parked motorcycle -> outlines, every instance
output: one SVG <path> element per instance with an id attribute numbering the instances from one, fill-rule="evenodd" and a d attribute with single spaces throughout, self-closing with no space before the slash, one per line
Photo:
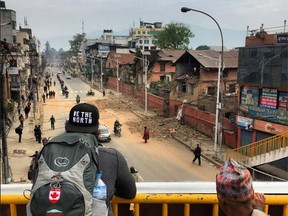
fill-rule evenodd
<path id="1" fill-rule="evenodd" d="M 115 132 L 114 130 L 115 135 L 121 137 L 121 125 L 119 125 L 115 127 Z"/>
<path id="2" fill-rule="evenodd" d="M 87 92 L 86 96 L 95 96 L 95 92 L 94 92 L 91 90 Z"/>

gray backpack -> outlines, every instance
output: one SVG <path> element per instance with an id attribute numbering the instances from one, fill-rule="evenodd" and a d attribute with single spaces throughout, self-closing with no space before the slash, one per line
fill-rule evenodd
<path id="1" fill-rule="evenodd" d="M 93 199 L 92 194 L 95 181 L 95 175 L 100 172 L 99 167 L 98 145 L 96 137 L 92 134 L 70 133 L 65 133 L 50 140 L 42 149 L 39 155 L 37 162 L 34 176 L 32 180 L 33 184 L 30 196 L 30 200 L 27 206 L 27 215 L 39 216 L 54 215 L 77 216 L 84 216 L 98 215 L 92 212 Z M 105 201 L 105 208 L 107 208 Z"/>

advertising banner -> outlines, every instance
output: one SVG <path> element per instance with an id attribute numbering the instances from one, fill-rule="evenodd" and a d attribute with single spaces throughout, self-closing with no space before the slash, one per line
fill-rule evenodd
<path id="1" fill-rule="evenodd" d="M 260 102 L 260 106 L 263 107 L 269 108 L 276 109 L 277 105 L 277 89 L 263 88 L 262 91 Z"/>
<path id="2" fill-rule="evenodd" d="M 279 110 L 283 110 L 288 111 L 288 92 L 279 92 L 278 107 Z"/>
<path id="3" fill-rule="evenodd" d="M 7 69 L 9 75 L 18 75 L 19 71 L 20 70 L 16 67 L 11 67 Z"/>

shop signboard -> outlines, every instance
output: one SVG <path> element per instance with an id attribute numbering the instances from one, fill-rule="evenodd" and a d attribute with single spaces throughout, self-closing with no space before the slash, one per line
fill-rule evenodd
<path id="1" fill-rule="evenodd" d="M 245 117 L 239 116 L 237 116 L 237 126 L 243 129 L 250 131 L 252 131 L 253 127 L 253 119 Z"/>
<path id="2" fill-rule="evenodd" d="M 277 89 L 265 88 L 264 89 L 263 87 L 261 96 L 260 101 L 260 106 L 263 107 L 269 108 L 276 109 L 277 105 Z"/>
<path id="3" fill-rule="evenodd" d="M 283 110 L 288 111 L 288 92 L 279 92 L 278 107 L 279 110 Z"/>

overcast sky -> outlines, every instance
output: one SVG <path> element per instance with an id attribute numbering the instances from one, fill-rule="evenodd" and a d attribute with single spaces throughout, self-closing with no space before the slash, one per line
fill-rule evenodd
<path id="1" fill-rule="evenodd" d="M 187 0 L 7 0 L 6 1 L 6 8 L 16 11 L 17 15 L 17 24 L 25 28 L 24 21 L 26 16 L 28 25 L 32 30 L 34 35 L 40 39 L 71 35 L 82 33 L 82 20 L 84 23 L 84 33 L 106 29 L 111 29 L 115 32 L 139 26 L 140 19 L 146 22 L 163 22 L 164 25 L 172 22 L 181 22 L 190 25 L 196 25 L 210 29 L 217 29 L 216 25 L 211 18 L 202 14 L 193 12 L 181 13 L 181 7 L 188 7 L 200 10 L 206 12 L 216 19 L 222 29 L 229 29 L 242 31 L 246 31 L 247 25 L 252 29 L 258 29 L 263 22 L 264 28 L 284 26 L 284 20 L 288 20 L 288 0 Z"/>

